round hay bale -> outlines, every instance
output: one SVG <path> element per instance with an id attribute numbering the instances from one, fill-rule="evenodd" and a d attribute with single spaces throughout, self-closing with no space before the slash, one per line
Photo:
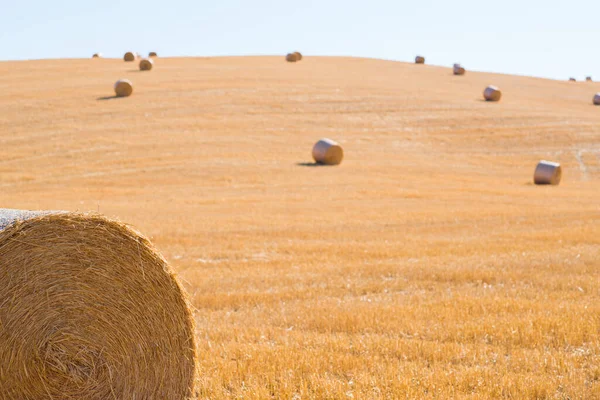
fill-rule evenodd
<path id="1" fill-rule="evenodd" d="M 341 163 L 343 159 L 343 150 L 341 146 L 336 142 L 327 138 L 325 138 L 318 141 L 314 146 L 312 151 L 312 155 L 315 161 L 320 164 L 329 165 L 337 165 Z"/>
<path id="2" fill-rule="evenodd" d="M 585 81 L 592 82 L 592 77 L 591 76 L 587 76 L 586 79 L 587 80 Z"/>
<path id="3" fill-rule="evenodd" d="M 416 56 L 415 61 L 416 64 L 425 64 L 425 58 L 422 56 Z"/>
<path id="4" fill-rule="evenodd" d="M 600 105 L 600 93 L 596 93 L 594 96 L 593 100 L 593 104 L 596 105 Z"/>
<path id="5" fill-rule="evenodd" d="M 142 59 L 139 64 L 139 69 L 142 71 L 150 71 L 153 67 L 153 60 L 149 59 Z"/>
<path id="6" fill-rule="evenodd" d="M 291 62 L 297 62 L 298 60 L 298 55 L 295 53 L 290 53 L 286 55 L 286 61 Z"/>
<path id="7" fill-rule="evenodd" d="M 296 56 L 297 61 L 301 61 L 303 58 L 302 54 L 299 52 L 294 52 L 293 54 L 297 55 Z"/>
<path id="8" fill-rule="evenodd" d="M 465 69 L 459 64 L 454 64 L 453 69 L 453 74 L 456 75 L 464 75 L 465 73 Z"/>
<path id="9" fill-rule="evenodd" d="M 495 86 L 491 85 L 485 88 L 483 95 L 486 101 L 491 101 L 496 102 L 500 100 L 502 95 L 502 94 L 499 88 Z"/>
<path id="10" fill-rule="evenodd" d="M 137 57 L 136 53 L 130 52 L 126 52 L 124 56 L 124 61 L 128 62 L 132 62 L 135 61 L 136 57 Z"/>
<path id="11" fill-rule="evenodd" d="M 148 58 L 149 57 L 157 57 L 157 53 L 155 52 L 149 52 Z"/>
<path id="12" fill-rule="evenodd" d="M 103 53 L 94 53 L 92 57 L 93 58 L 101 58 L 103 57 L 102 54 Z"/>
<path id="13" fill-rule="evenodd" d="M 0 209 L 0 367 L 0 386 L 3 397 L 13 399 L 185 399 L 193 397 L 197 372 L 193 315 L 186 295 L 168 264 L 147 239 L 126 225 L 98 215 L 66 213 L 45 213 Z"/>
<path id="14" fill-rule="evenodd" d="M 127 97 L 131 95 L 133 91 L 133 87 L 132 82 L 126 79 L 120 79 L 115 83 L 114 88 L 115 93 L 117 97 Z"/>
<path id="15" fill-rule="evenodd" d="M 549 161 L 541 160 L 538 164 L 535 170 L 534 175 L 534 183 L 538 185 L 548 184 L 553 185 L 559 185 L 562 175 L 562 169 L 559 163 Z"/>
<path id="16" fill-rule="evenodd" d="M 569 80 L 569 81 L 576 82 L 576 79 L 574 77 L 570 77 Z"/>

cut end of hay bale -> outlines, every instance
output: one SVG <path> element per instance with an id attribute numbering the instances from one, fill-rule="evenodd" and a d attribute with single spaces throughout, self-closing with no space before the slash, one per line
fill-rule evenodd
<path id="1" fill-rule="evenodd" d="M 147 239 L 125 225 L 98 215 L 62 213 L 24 213 L 0 209 L 0 220 L 4 221 L 0 233 L 0 301 L 2 305 L 0 337 L 0 385 L 3 397 L 18 399 L 58 398 L 67 400 L 82 399 L 184 399 L 193 397 L 197 372 L 194 322 L 188 299 L 168 264 Z"/>
<path id="2" fill-rule="evenodd" d="M 153 67 L 153 61 L 150 59 L 142 59 L 139 64 L 139 69 L 142 71 L 150 71 Z"/>
<path id="3" fill-rule="evenodd" d="M 495 86 L 491 85 L 485 88 L 483 95 L 485 100 L 487 101 L 496 102 L 501 100 L 502 94 L 499 88 Z"/>
<path id="4" fill-rule="evenodd" d="M 301 61 L 303 59 L 303 55 L 299 52 L 294 52 L 293 54 L 297 55 L 296 56 L 297 61 Z"/>
<path id="5" fill-rule="evenodd" d="M 460 64 L 454 64 L 453 69 L 453 74 L 456 75 L 464 75 L 466 71 L 465 70 Z"/>
<path id="6" fill-rule="evenodd" d="M 425 64 L 425 58 L 422 56 L 416 56 L 415 61 L 416 64 Z"/>
<path id="7" fill-rule="evenodd" d="M 103 57 L 102 53 L 94 53 L 92 57 L 93 58 L 101 58 Z"/>
<path id="8" fill-rule="evenodd" d="M 286 61 L 289 62 L 295 62 L 299 61 L 298 56 L 296 53 L 290 53 L 286 55 Z"/>
<path id="9" fill-rule="evenodd" d="M 149 52 L 148 57 L 157 57 L 157 53 L 155 52 Z"/>
<path id="10" fill-rule="evenodd" d="M 137 53 L 131 52 L 127 52 L 126 54 L 125 52 L 124 58 L 123 56 L 124 61 L 128 62 L 132 62 L 136 60 L 137 56 Z"/>
<path id="11" fill-rule="evenodd" d="M 537 185 L 557 185 L 560 183 L 562 176 L 562 169 L 559 163 L 543 160 L 541 160 L 536 167 L 534 174 L 534 183 Z"/>
<path id="12" fill-rule="evenodd" d="M 593 98 L 593 104 L 596 105 L 600 105 L 600 93 L 596 93 Z"/>
<path id="13" fill-rule="evenodd" d="M 114 88 L 115 93 L 117 97 L 127 97 L 131 95 L 133 91 L 133 87 L 132 82 L 126 79 L 120 79 L 115 83 Z"/>
<path id="14" fill-rule="evenodd" d="M 341 163 L 344 155 L 342 147 L 336 142 L 332 140 L 327 138 L 323 138 L 316 143 L 313 148 L 312 153 L 313 158 L 318 164 L 329 165 L 337 165 Z"/>

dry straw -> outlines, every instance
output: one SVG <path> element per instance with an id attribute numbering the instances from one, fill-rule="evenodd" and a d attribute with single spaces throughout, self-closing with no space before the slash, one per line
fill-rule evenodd
<path id="1" fill-rule="evenodd" d="M 124 61 L 129 62 L 134 62 L 137 57 L 137 55 L 135 53 L 131 52 L 126 52 L 124 56 Z"/>
<path id="2" fill-rule="evenodd" d="M 153 67 L 153 61 L 150 59 L 142 59 L 139 64 L 139 69 L 142 71 L 150 71 Z"/>
<path id="3" fill-rule="evenodd" d="M 149 57 L 157 57 L 157 53 L 155 52 L 149 52 L 148 58 Z"/>
<path id="4" fill-rule="evenodd" d="M 593 104 L 596 105 L 600 105 L 600 93 L 596 93 L 593 98 Z"/>
<path id="5" fill-rule="evenodd" d="M 483 93 L 484 99 L 487 101 L 491 101 L 496 102 L 500 100 L 502 96 L 502 94 L 499 88 L 495 86 L 491 85 L 487 87 L 486 88 Z"/>
<path id="6" fill-rule="evenodd" d="M 464 75 L 465 73 L 465 68 L 464 68 L 459 64 L 454 64 L 453 69 L 453 70 L 454 75 Z"/>
<path id="7" fill-rule="evenodd" d="M 298 55 L 295 53 L 290 53 L 286 55 L 286 61 L 291 62 L 296 62 L 300 59 L 298 59 Z"/>
<path id="8" fill-rule="evenodd" d="M 114 90 L 117 97 L 127 97 L 131 95 L 133 91 L 133 87 L 132 82 L 126 79 L 121 79 L 116 82 L 114 86 Z"/>
<path id="9" fill-rule="evenodd" d="M 551 185 L 557 185 L 560 183 L 562 175 L 562 169 L 559 163 L 549 161 L 541 160 L 537 165 L 534 174 L 534 183 L 538 185 L 550 184 Z"/>
<path id="10" fill-rule="evenodd" d="M 312 155 L 315 161 L 320 164 L 329 165 L 337 165 L 341 163 L 343 159 L 343 150 L 341 146 L 336 142 L 327 138 L 325 138 L 318 141 L 314 146 L 312 151 Z"/>
<path id="11" fill-rule="evenodd" d="M 425 64 L 425 58 L 422 56 L 416 56 L 415 61 L 416 64 Z"/>
<path id="12" fill-rule="evenodd" d="M 124 224 L 96 215 L 64 213 L 34 213 L 0 209 L 0 386 L 2 399 L 187 399 L 193 396 L 197 371 L 193 315 L 187 297 L 168 264 L 147 239 Z"/>

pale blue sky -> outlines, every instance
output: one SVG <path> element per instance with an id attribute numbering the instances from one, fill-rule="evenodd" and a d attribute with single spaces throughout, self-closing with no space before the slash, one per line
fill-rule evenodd
<path id="1" fill-rule="evenodd" d="M 532 0 L 468 0 L 462 1 L 440 0 L 376 0 L 366 1 L 344 0 L 257 0 L 253 1 L 231 0 L 200 1 L 186 0 L 158 1 L 152 0 L 106 1 L 66 0 L 0 0 L 0 44 L 0 60 L 89 57 L 95 52 L 101 52 L 108 57 L 120 57 L 129 50 L 145 53 L 153 49 L 163 56 L 269 55 L 280 55 L 297 49 L 307 55 L 345 55 L 411 61 L 416 54 L 426 55 L 428 64 L 449 65 L 460 61 L 467 69 L 565 79 L 572 75 L 581 80 L 587 75 L 600 77 L 600 52 L 598 48 L 600 0 L 572 0 L 568 2 Z"/>

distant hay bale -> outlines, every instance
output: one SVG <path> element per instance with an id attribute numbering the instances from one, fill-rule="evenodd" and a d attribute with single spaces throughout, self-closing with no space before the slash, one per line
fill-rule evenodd
<path id="1" fill-rule="evenodd" d="M 297 61 L 301 61 L 303 58 L 302 54 L 299 52 L 294 52 L 293 54 L 297 55 L 296 56 Z"/>
<path id="2" fill-rule="evenodd" d="M 600 105 L 600 93 L 596 93 L 594 96 L 593 100 L 593 104 L 596 105 Z"/>
<path id="3" fill-rule="evenodd" d="M 142 71 L 150 71 L 153 67 L 153 61 L 150 59 L 142 59 L 139 64 L 139 69 Z"/>
<path id="4" fill-rule="evenodd" d="M 155 52 L 149 52 L 148 58 L 149 57 L 157 57 L 157 53 Z"/>
<path id="5" fill-rule="evenodd" d="M 485 88 L 483 95 L 486 101 L 491 101 L 496 102 L 500 100 L 502 95 L 502 94 L 499 88 L 495 86 L 491 85 Z"/>
<path id="6" fill-rule="evenodd" d="M 591 82 L 592 81 L 592 77 L 591 76 L 587 76 L 586 79 L 586 81 Z"/>
<path id="7" fill-rule="evenodd" d="M 459 64 L 454 64 L 453 67 L 453 71 L 454 75 L 464 75 L 465 73 L 465 68 L 464 68 Z"/>
<path id="8" fill-rule="evenodd" d="M 102 58 L 102 53 L 94 53 L 92 57 L 93 58 Z"/>
<path id="9" fill-rule="evenodd" d="M 126 52 L 124 56 L 124 61 L 129 62 L 134 62 L 137 57 L 136 53 L 130 52 Z"/>
<path id="10" fill-rule="evenodd" d="M 286 55 L 286 61 L 291 62 L 297 62 L 298 60 L 298 55 L 295 53 L 290 53 Z"/>
<path id="11" fill-rule="evenodd" d="M 576 82 L 576 79 L 574 77 L 570 77 L 569 80 L 569 81 Z"/>
<path id="12" fill-rule="evenodd" d="M 341 163 L 343 159 L 343 150 L 341 146 L 336 142 L 330 139 L 325 138 L 318 141 L 314 146 L 312 151 L 312 155 L 315 161 L 320 164 L 331 165 L 337 165 Z"/>
<path id="13" fill-rule="evenodd" d="M 534 174 L 534 183 L 538 185 L 548 184 L 553 185 L 557 185 L 560 183 L 562 175 L 562 169 L 559 163 L 549 161 L 541 160 L 537 165 Z"/>
<path id="14" fill-rule="evenodd" d="M 416 64 L 425 64 L 425 58 L 422 56 L 416 56 L 415 61 Z"/>
<path id="15" fill-rule="evenodd" d="M 0 209 L 0 386 L 3 399 L 188 399 L 194 395 L 197 374 L 194 320 L 187 296 L 168 264 L 147 239 L 126 225 L 98 215 L 66 213 L 39 213 Z"/>
<path id="16" fill-rule="evenodd" d="M 114 88 L 115 93 L 117 97 L 127 97 L 131 95 L 133 91 L 133 87 L 132 82 L 126 79 L 120 79 L 115 83 Z"/>

